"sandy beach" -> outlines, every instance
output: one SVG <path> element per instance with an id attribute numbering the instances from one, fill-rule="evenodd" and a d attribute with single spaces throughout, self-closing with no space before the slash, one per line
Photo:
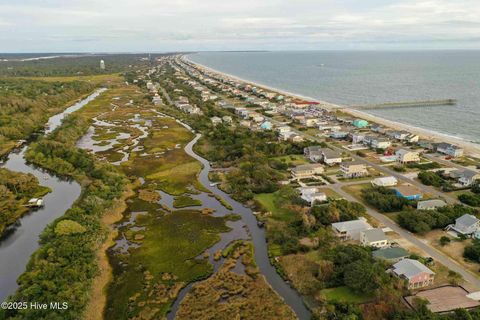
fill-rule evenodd
<path id="1" fill-rule="evenodd" d="M 428 139 L 437 142 L 445 142 L 457 145 L 461 147 L 465 150 L 465 154 L 474 156 L 475 157 L 480 157 L 480 145 L 464 140 L 460 138 L 402 123 L 386 119 L 358 110 L 316 99 L 311 97 L 305 96 L 275 88 L 259 83 L 232 75 L 209 67 L 198 63 L 189 59 L 187 55 L 183 55 L 182 59 L 194 65 L 199 69 L 215 73 L 233 80 L 253 85 L 268 91 L 276 92 L 285 96 L 313 102 L 317 102 L 324 108 L 330 110 L 335 109 L 366 120 L 370 122 L 376 123 L 395 130 L 405 130 L 417 135 L 422 139 Z"/>

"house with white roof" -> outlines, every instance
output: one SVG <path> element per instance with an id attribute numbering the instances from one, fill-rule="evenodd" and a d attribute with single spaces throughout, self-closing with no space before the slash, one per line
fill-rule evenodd
<path id="1" fill-rule="evenodd" d="M 322 202 L 327 201 L 327 196 L 324 192 L 319 192 L 318 188 L 313 186 L 311 187 L 302 187 L 298 188 L 301 194 L 301 198 L 306 201 L 310 203 L 310 205 L 313 205 L 316 201 L 318 202 Z"/>
<path id="2" fill-rule="evenodd" d="M 408 289 L 417 289 L 432 285 L 434 281 L 435 273 L 423 264 L 416 260 L 406 258 L 394 264 L 391 270 L 393 274 L 397 276 L 402 279 L 406 280 Z"/>
<path id="3" fill-rule="evenodd" d="M 367 230 L 372 229 L 372 226 L 367 222 L 365 218 L 361 217 L 360 219 L 354 220 L 334 223 L 331 225 L 335 235 L 342 240 L 353 240 L 360 241 L 360 232 Z"/>
<path id="4" fill-rule="evenodd" d="M 382 177 L 376 178 L 371 181 L 372 186 L 385 187 L 393 186 L 397 185 L 398 181 L 394 176 L 388 176 L 386 177 Z"/>

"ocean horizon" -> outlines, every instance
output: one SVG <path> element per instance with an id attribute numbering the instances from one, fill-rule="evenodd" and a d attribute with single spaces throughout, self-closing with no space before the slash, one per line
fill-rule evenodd
<path id="1" fill-rule="evenodd" d="M 387 108 L 363 111 L 372 115 L 445 135 L 480 144 L 480 50 L 447 50 L 429 51 L 260 51 L 202 52 L 191 54 L 187 57 L 192 61 L 222 72 L 253 82 L 280 90 L 344 106 L 409 101 L 457 99 L 457 106 L 442 106 Z"/>

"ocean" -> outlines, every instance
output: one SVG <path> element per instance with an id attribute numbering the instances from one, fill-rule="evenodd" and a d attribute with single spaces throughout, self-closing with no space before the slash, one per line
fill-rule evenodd
<path id="1" fill-rule="evenodd" d="M 324 101 L 346 106 L 389 102 L 454 99 L 459 102 L 456 106 L 442 106 L 374 109 L 364 111 L 373 115 L 455 137 L 475 143 L 480 143 L 480 51 L 297 51 L 292 52 L 202 52 L 189 55 L 190 60 L 206 66 L 256 83 Z"/>

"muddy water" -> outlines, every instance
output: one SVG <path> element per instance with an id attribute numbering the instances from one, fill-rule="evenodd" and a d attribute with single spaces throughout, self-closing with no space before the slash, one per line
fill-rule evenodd
<path id="1" fill-rule="evenodd" d="M 57 218 L 63 215 L 80 195 L 81 188 L 78 183 L 60 178 L 31 164 L 27 164 L 24 155 L 27 148 L 25 146 L 22 150 L 13 152 L 9 155 L 7 161 L 1 166 L 13 171 L 30 173 L 37 177 L 41 185 L 49 187 L 52 191 L 44 197 L 45 206 L 24 216 L 8 229 L 7 234 L 0 242 L 0 302 L 4 301 L 6 297 L 14 293 L 18 287 L 16 280 L 25 270 L 28 261 L 31 255 L 39 246 L 39 236 L 46 226 Z M 49 119 L 48 124 L 47 134 L 53 131 L 60 125 L 63 118 L 67 115 L 78 110 L 100 95 L 106 89 L 100 89 L 84 99 L 68 108 L 63 112 L 54 116 Z"/>

